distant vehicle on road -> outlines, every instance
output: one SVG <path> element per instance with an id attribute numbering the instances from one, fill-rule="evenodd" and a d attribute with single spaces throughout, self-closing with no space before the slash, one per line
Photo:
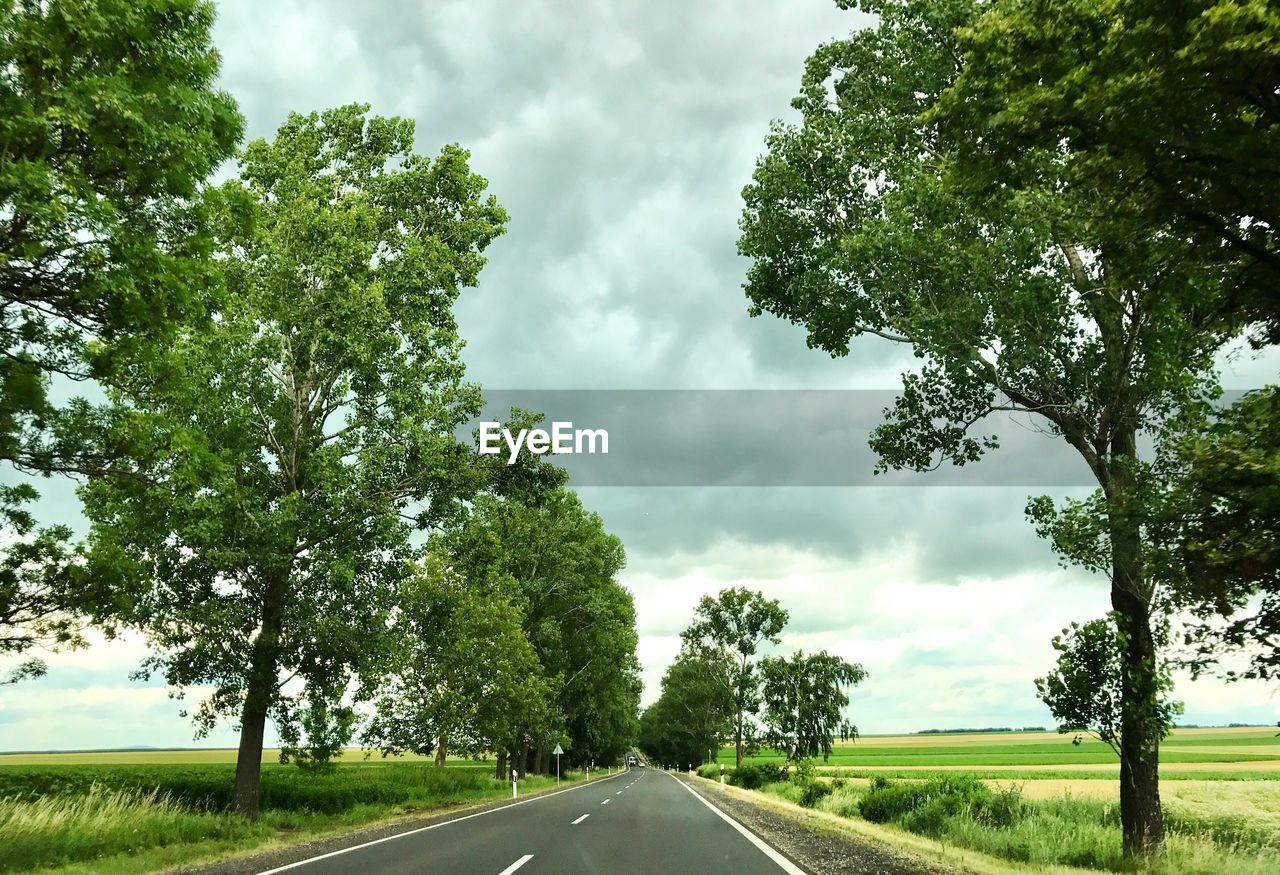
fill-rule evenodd
<path id="1" fill-rule="evenodd" d="M 628 768 L 637 766 L 637 759 L 633 756 L 629 756 L 627 760 L 627 764 Z"/>

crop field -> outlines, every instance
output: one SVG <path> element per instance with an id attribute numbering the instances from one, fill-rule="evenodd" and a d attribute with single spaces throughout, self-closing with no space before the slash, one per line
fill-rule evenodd
<path id="1" fill-rule="evenodd" d="M 998 771 L 1032 772 L 1057 771 L 1119 772 L 1117 757 L 1104 742 L 1088 738 L 1075 746 L 1071 736 L 1048 732 L 1001 732 L 864 737 L 855 743 L 837 743 L 828 762 L 819 764 L 824 772 L 855 774 L 863 772 L 923 770 Z M 1181 773 L 1212 772 L 1239 772 L 1280 779 L 1280 742 L 1275 726 L 1215 729 L 1178 729 L 1167 739 L 1161 750 L 1162 774 L 1169 779 Z M 773 751 L 761 751 L 752 761 L 781 760 L 781 756 Z M 725 747 L 719 753 L 718 762 L 733 763 L 733 747 Z"/>

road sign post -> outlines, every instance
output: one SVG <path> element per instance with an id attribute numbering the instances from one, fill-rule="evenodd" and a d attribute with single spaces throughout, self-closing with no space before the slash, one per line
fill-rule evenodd
<path id="1" fill-rule="evenodd" d="M 513 768 L 511 772 L 513 799 L 517 799 L 518 793 L 517 788 L 518 772 Z"/>
<path id="2" fill-rule="evenodd" d="M 560 781 L 560 756 L 564 752 L 560 744 L 558 742 L 557 744 L 552 752 L 556 757 L 556 780 L 558 785 Z"/>

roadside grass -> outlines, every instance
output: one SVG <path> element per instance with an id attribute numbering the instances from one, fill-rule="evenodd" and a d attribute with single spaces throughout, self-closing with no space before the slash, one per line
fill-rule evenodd
<path id="1" fill-rule="evenodd" d="M 975 851 L 1021 866 L 1040 868 L 1064 866 L 1112 872 L 1185 873 L 1257 875 L 1280 872 L 1280 794 L 1272 788 L 1244 785 L 1212 788 L 1186 799 L 1178 798 L 1166 805 L 1168 837 L 1166 854 L 1144 865 L 1123 858 L 1118 807 L 1115 802 L 1067 797 L 1036 801 L 1025 799 L 1016 787 L 996 791 L 968 775 L 953 773 L 928 780 L 853 782 L 837 779 L 825 783 L 829 789 L 820 794 L 807 793 L 799 782 L 776 782 L 762 787 L 762 792 L 827 814 L 889 826 L 954 847 Z"/>
<path id="2" fill-rule="evenodd" d="M 66 861 L 91 860 L 108 855 L 151 847 L 194 843 L 212 840 L 233 841 L 272 834 L 268 823 L 254 823 L 228 815 L 192 811 L 170 797 L 131 789 L 109 789 L 95 785 L 81 796 L 49 796 L 25 801 L 14 798 L 0 799 L 0 871 L 21 871 Z"/>
<path id="3" fill-rule="evenodd" d="M 233 769 L 226 766 L 77 767 L 15 768 L 0 771 L 0 872 L 112 873 L 133 875 L 301 841 L 407 815 L 502 798 L 510 794 L 510 783 L 494 779 L 488 769 L 450 766 L 442 769 L 423 762 L 339 766 L 329 771 L 306 772 L 294 766 L 270 765 L 263 770 L 263 816 L 255 824 L 228 812 Z M 534 776 L 521 779 L 521 795 L 554 787 L 555 777 Z M 566 784 L 583 778 L 579 772 L 563 775 Z"/>

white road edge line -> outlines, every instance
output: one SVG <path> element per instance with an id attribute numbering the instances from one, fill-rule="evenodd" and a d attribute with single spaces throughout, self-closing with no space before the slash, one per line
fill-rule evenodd
<path id="1" fill-rule="evenodd" d="M 531 854 L 527 854 L 519 859 L 502 871 L 499 875 L 510 875 L 520 868 L 535 856 Z"/>
<path id="2" fill-rule="evenodd" d="M 580 823 L 589 817 L 589 812 L 588 814 L 584 814 L 579 817 L 573 821 L 572 821 L 571 825 L 576 825 Z"/>
<path id="3" fill-rule="evenodd" d="M 808 875 L 804 871 L 756 835 L 713 804 L 682 781 L 672 775 L 674 780 L 746 838 L 784 871 L 790 875 Z"/>
<path id="4" fill-rule="evenodd" d="M 610 776 L 563 789 L 525 799 L 411 830 L 308 858 L 256 873 L 256 875 L 270 875 L 298 868 L 314 862 L 339 856 L 379 844 L 431 830 L 538 801 L 593 785 L 600 781 L 606 781 L 617 776 Z M 517 863 L 522 866 L 533 855 L 529 855 Z"/>

